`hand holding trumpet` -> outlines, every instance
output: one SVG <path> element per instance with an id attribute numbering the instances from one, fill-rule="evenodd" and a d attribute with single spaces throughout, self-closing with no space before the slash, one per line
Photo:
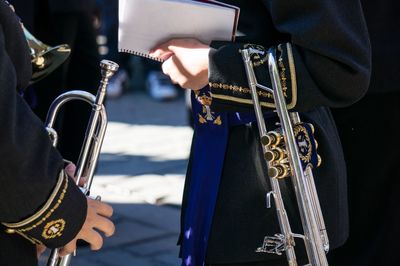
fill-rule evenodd
<path id="1" fill-rule="evenodd" d="M 89 243 L 92 250 L 98 250 L 102 247 L 103 243 L 103 236 L 97 231 L 100 231 L 104 233 L 107 238 L 114 234 L 115 228 L 114 224 L 109 218 L 112 216 L 113 210 L 111 206 L 107 204 L 93 199 L 87 198 L 87 204 L 88 206 L 86 219 L 80 231 L 76 237 L 64 247 L 60 249 L 60 256 L 64 256 L 69 254 L 73 252 L 76 248 L 76 243 L 79 238 Z"/>
<path id="2" fill-rule="evenodd" d="M 92 199 L 88 197 L 87 200 L 87 215 L 83 225 L 81 229 L 78 233 L 75 238 L 63 247 L 59 249 L 59 255 L 62 257 L 72 253 L 76 250 L 76 242 L 80 239 L 85 241 L 90 244 L 91 250 L 97 250 L 101 249 L 103 242 L 103 236 L 99 232 L 103 232 L 106 237 L 109 237 L 113 235 L 115 230 L 115 226 L 109 218 L 112 216 L 113 210 L 110 205 L 97 200 Z M 69 163 L 64 169 L 68 176 L 72 177 L 75 180 L 74 174 L 76 169 L 76 167 L 73 163 Z M 38 257 L 45 251 L 46 247 L 42 245 L 37 245 L 37 255 Z M 85 182 L 85 178 L 81 178 L 79 186 L 83 186 Z"/>

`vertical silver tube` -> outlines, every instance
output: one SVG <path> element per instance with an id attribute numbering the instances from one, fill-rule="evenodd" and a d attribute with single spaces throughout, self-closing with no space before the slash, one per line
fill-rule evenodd
<path id="1" fill-rule="evenodd" d="M 255 112 L 264 154 L 269 155 L 265 158 L 268 168 L 268 174 L 272 189 L 269 195 L 273 195 L 281 232 L 273 237 L 265 237 L 263 247 L 259 248 L 262 252 L 268 252 L 279 254 L 284 250 L 286 254 L 288 263 L 291 266 L 297 264 L 294 246 L 294 237 L 298 237 L 304 240 L 310 266 L 327 266 L 328 264 L 325 253 L 329 248 L 328 238 L 311 169 L 308 165 L 304 171 L 300 157 L 293 127 L 301 121 L 298 113 L 288 111 L 282 88 L 275 58 L 275 51 L 271 49 L 268 53 L 268 67 L 272 85 L 272 89 L 257 83 L 257 79 L 253 67 L 251 60 L 251 50 L 245 49 L 241 51 L 251 92 Z M 283 177 L 289 172 L 294 189 L 299 210 L 304 233 L 303 235 L 295 234 L 291 231 L 290 224 L 286 212 L 279 185 L 278 176 L 269 170 L 279 166 L 288 167 L 289 171 L 280 176 Z M 266 127 L 257 91 L 257 87 L 272 93 L 281 128 L 280 130 L 268 133 Z M 289 163 L 287 166 L 283 165 L 281 159 L 276 160 L 271 157 L 272 151 L 274 145 L 283 145 L 287 158 L 283 164 Z M 268 139 L 270 133 L 280 138 L 283 137 L 283 144 L 272 144 L 269 140 L 265 142 L 263 140 Z"/>
<path id="2" fill-rule="evenodd" d="M 293 235 L 290 224 L 284 205 L 280 189 L 279 182 L 277 179 L 269 176 L 270 183 L 272 188 L 273 195 L 277 213 L 278 221 L 280 226 L 281 232 L 284 237 L 285 241 L 285 251 L 287 258 L 289 266 L 296 266 L 297 264 L 296 256 L 294 248 L 294 242 Z M 241 51 L 243 60 L 245 65 L 246 73 L 251 91 L 257 123 L 259 130 L 260 138 L 267 136 L 267 131 L 264 118 L 258 96 L 256 86 L 257 88 L 257 83 L 256 78 L 250 58 L 249 51 L 245 49 Z M 264 153 L 270 150 L 268 148 L 266 145 L 262 145 Z M 266 161 L 268 169 L 272 169 L 270 162 Z"/>
<path id="3" fill-rule="evenodd" d="M 291 168 L 292 180 L 295 191 L 305 237 L 304 240 L 310 264 L 314 266 L 326 266 L 328 264 L 317 221 L 314 207 L 312 202 L 315 195 L 311 196 L 311 191 L 307 184 L 307 180 L 303 171 L 292 125 L 281 86 L 279 74 L 276 63 L 274 51 L 270 50 L 268 54 L 268 62 L 269 72 L 274 93 L 274 99 L 277 111 L 285 137 L 285 142 L 288 152 L 288 156 Z"/>
<path id="4" fill-rule="evenodd" d="M 102 77 L 98 91 L 95 100 L 92 105 L 92 110 L 88 126 L 86 130 L 85 137 L 79 158 L 77 164 L 77 169 L 75 175 L 77 179 L 77 185 L 87 169 L 85 166 L 91 154 L 93 148 L 99 152 L 98 146 L 96 149 L 96 144 L 92 142 L 99 136 L 95 135 L 96 130 L 99 126 L 99 122 L 101 121 L 100 116 L 104 109 L 103 103 L 106 95 L 106 90 L 110 79 L 118 69 L 118 65 L 115 63 L 107 60 L 103 60 L 100 64 Z M 87 184 L 91 185 L 93 176 L 87 176 L 88 180 Z M 89 191 L 91 189 L 87 186 L 84 187 Z M 106 124 L 107 124 L 107 121 L 102 121 Z M 106 130 L 105 126 L 102 130 Z M 96 160 L 95 165 L 97 162 L 97 155 Z M 102 117 L 105 117 L 104 113 Z M 102 139 L 100 144 L 101 145 L 102 141 Z M 103 134 L 104 137 L 104 131 Z"/>
<path id="5" fill-rule="evenodd" d="M 107 125 L 107 117 L 103 103 L 105 98 L 107 86 L 110 79 L 118 69 L 118 65 L 112 61 L 102 60 L 100 64 L 102 77 L 98 91 L 96 96 L 84 91 L 71 91 L 61 95 L 52 103 L 48 113 L 45 125 L 49 133 L 51 139 L 57 139 L 57 134 L 53 127 L 58 113 L 62 106 L 69 101 L 74 100 L 82 100 L 92 105 L 92 109 L 85 135 L 81 151 L 76 167 L 75 177 L 77 178 L 76 184 L 79 184 L 80 179 L 83 177 L 87 178 L 83 191 L 85 195 L 89 194 L 93 178 L 93 176 L 103 141 Z M 47 266 L 67 266 L 71 263 L 72 254 L 62 257 L 59 256 L 59 249 L 53 249 L 47 262 Z M 57 146 L 57 141 L 53 141 L 53 145 Z"/>

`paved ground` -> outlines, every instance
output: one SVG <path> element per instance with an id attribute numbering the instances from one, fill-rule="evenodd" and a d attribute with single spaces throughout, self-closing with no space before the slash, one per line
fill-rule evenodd
<path id="1" fill-rule="evenodd" d="M 184 177 L 192 134 L 191 128 L 187 126 L 187 113 L 182 96 L 176 101 L 163 103 L 155 102 L 143 93 L 125 94 L 117 100 L 111 100 L 107 103 L 108 108 L 109 124 L 96 176 L 93 183 L 92 195 L 101 195 L 103 200 L 112 204 L 115 212 L 113 219 L 117 228 L 115 236 L 107 239 L 103 249 L 97 252 L 92 252 L 86 248 L 78 248 L 77 257 L 73 258 L 72 266 L 173 266 L 180 265 L 176 243 L 179 230 L 179 216 Z"/>

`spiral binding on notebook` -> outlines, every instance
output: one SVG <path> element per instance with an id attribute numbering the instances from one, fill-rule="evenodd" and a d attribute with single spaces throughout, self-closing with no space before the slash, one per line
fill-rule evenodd
<path id="1" fill-rule="evenodd" d="M 128 53 L 139 56 L 153 60 L 160 62 L 161 62 L 165 61 L 161 59 L 156 57 L 153 57 L 148 54 L 135 51 L 128 49 L 119 49 L 119 52 L 123 52 Z"/>

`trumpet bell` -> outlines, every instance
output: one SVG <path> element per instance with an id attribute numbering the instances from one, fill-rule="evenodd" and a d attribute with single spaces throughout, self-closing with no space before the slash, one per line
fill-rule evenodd
<path id="1" fill-rule="evenodd" d="M 30 85 L 42 79 L 55 70 L 59 66 L 70 56 L 71 50 L 69 46 L 65 44 L 60 45 L 53 47 L 47 45 L 42 42 L 34 37 L 24 26 L 22 25 L 24 34 L 28 44 L 30 50 L 32 67 L 32 76 L 30 81 Z"/>

